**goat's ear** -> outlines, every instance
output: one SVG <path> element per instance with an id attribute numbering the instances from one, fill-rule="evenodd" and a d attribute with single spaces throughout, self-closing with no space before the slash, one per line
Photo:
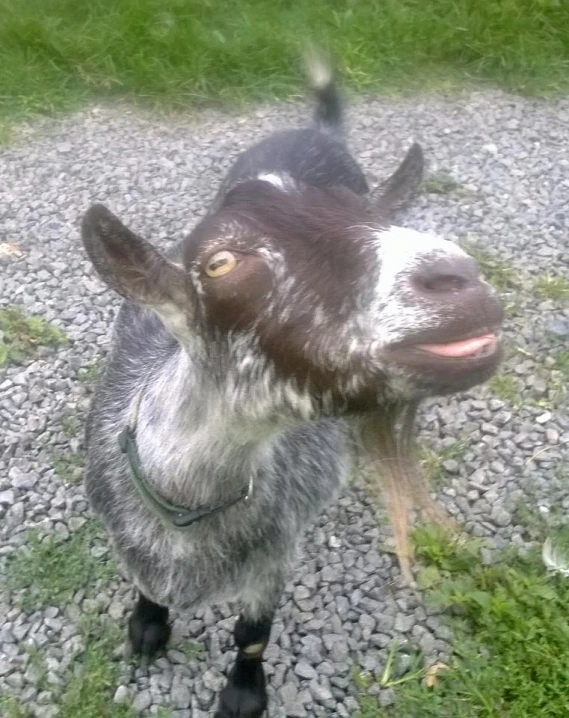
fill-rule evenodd
<path id="1" fill-rule="evenodd" d="M 386 180 L 373 191 L 370 200 L 372 213 L 383 222 L 390 222 L 398 212 L 407 207 L 416 197 L 419 193 L 424 174 L 424 158 L 422 149 L 419 144 L 414 143 L 409 150 L 397 170 Z"/>
<path id="2" fill-rule="evenodd" d="M 150 243 L 135 234 L 126 227 L 105 206 L 97 204 L 92 206 L 85 214 L 82 224 L 82 239 L 87 252 L 96 270 L 104 282 L 122 296 L 136 303 L 153 308 L 161 315 L 172 316 L 172 311 L 177 309 L 179 313 L 185 313 L 188 298 L 185 290 L 184 271 L 161 255 Z"/>

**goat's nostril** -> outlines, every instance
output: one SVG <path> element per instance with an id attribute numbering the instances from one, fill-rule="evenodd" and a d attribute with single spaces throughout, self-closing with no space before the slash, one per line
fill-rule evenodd
<path id="1" fill-rule="evenodd" d="M 463 277 L 448 275 L 439 275 L 437 276 L 427 277 L 419 282 L 424 290 L 435 293 L 456 292 L 461 290 L 469 281 Z"/>
<path id="2" fill-rule="evenodd" d="M 429 263 L 419 267 L 410 280 L 417 290 L 424 293 L 435 294 L 455 293 L 464 290 L 476 282 L 478 275 L 476 261 L 468 257 L 449 260 L 441 260 Z"/>

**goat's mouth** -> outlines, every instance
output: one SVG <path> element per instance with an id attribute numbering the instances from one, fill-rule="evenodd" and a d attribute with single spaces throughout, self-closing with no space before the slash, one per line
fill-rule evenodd
<path id="1" fill-rule="evenodd" d="M 437 386 L 437 391 L 442 391 L 446 387 L 450 390 L 469 387 L 484 381 L 493 374 L 502 357 L 502 343 L 499 328 L 483 328 L 466 334 L 452 337 L 440 332 L 429 332 L 406 340 L 391 347 L 389 351 L 389 359 L 397 365 L 412 371 L 415 376 Z"/>
<path id="2" fill-rule="evenodd" d="M 415 349 L 440 358 L 455 360 L 466 359 L 474 359 L 490 357 L 499 349 L 499 337 L 495 332 L 489 332 L 484 334 L 446 343 L 428 343 L 415 345 Z"/>

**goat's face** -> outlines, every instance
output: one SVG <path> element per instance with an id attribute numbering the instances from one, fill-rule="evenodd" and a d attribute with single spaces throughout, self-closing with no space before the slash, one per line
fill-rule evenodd
<path id="1" fill-rule="evenodd" d="M 131 300 L 153 307 L 180 341 L 201 347 L 226 376 L 231 373 L 249 382 L 261 375 L 283 382 L 311 398 L 311 405 L 326 414 L 370 409 L 387 400 L 405 399 L 460 391 L 487 379 L 497 367 L 501 355 L 498 333 L 502 320 L 502 307 L 492 289 L 478 278 L 476 262 L 451 242 L 407 229 L 377 225 L 357 197 L 344 190 L 284 190 L 266 181 L 250 181 L 232 189 L 219 213 L 205 219 L 186 240 L 181 264 L 168 262 L 143 240 L 132 234 L 102 207 L 91 208 L 84 222 L 84 241 L 96 267 L 109 284 Z"/>

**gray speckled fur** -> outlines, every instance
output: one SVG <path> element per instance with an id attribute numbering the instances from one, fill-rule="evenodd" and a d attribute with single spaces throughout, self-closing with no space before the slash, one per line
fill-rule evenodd
<path id="1" fill-rule="evenodd" d="M 261 366 L 256 352 L 254 365 L 245 372 L 234 369 L 239 358 L 235 343 L 181 348 L 152 311 L 124 302 L 116 320 L 112 356 L 93 403 L 87 427 L 88 460 L 85 485 L 93 508 L 103 517 L 124 566 L 139 589 L 155 602 L 189 611 L 205 603 L 239 598 L 244 614 L 254 618 L 269 614 L 275 608 L 304 529 L 335 496 L 346 480 L 351 466 L 351 449 L 348 426 L 340 420 L 299 421 L 306 416 L 306 401 L 272 375 L 269 367 Z M 295 181 L 324 186 L 343 183 L 358 194 L 367 191 L 366 179 L 345 148 L 330 136 L 312 129 L 289 132 L 269 139 L 242 156 L 232 169 L 218 197 L 242 179 L 261 172 L 285 173 Z M 140 500 L 131 481 L 127 459 L 120 452 L 116 437 L 127 421 L 137 392 L 143 388 L 137 439 L 142 464 L 151 483 L 170 500 L 188 507 L 229 499 L 246 485 L 252 473 L 255 478 L 253 495 L 248 503 L 241 502 L 218 515 L 203 519 L 183 533 L 172 530 L 151 514 Z M 252 349 L 244 338 L 244 356 Z"/>

